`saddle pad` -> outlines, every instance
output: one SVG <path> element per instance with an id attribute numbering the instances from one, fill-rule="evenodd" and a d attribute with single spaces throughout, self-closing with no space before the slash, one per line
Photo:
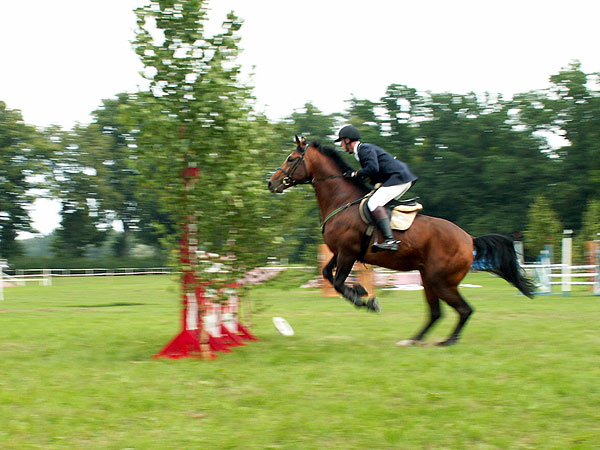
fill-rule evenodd
<path id="1" fill-rule="evenodd" d="M 409 212 L 404 212 L 394 209 L 391 216 L 390 225 L 393 230 L 405 231 L 411 226 L 417 214 L 417 211 Z"/>
<path id="2" fill-rule="evenodd" d="M 400 205 L 395 207 L 392 212 L 390 223 L 392 229 L 400 231 L 405 231 L 411 226 L 417 214 L 417 212 L 423 209 L 423 205 L 417 202 L 415 205 Z M 366 203 L 368 201 L 368 197 L 361 202 L 359 209 L 359 213 L 362 220 L 367 224 L 371 224 L 371 223 L 365 213 L 365 209 L 367 208 Z"/>

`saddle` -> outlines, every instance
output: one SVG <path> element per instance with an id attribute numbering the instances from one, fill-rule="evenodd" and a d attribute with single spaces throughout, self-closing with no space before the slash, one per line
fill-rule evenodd
<path id="1" fill-rule="evenodd" d="M 385 207 L 390 215 L 390 225 L 393 230 L 406 231 L 412 224 L 417 214 L 417 212 L 423 209 L 423 205 L 417 201 L 417 197 L 411 199 L 403 200 L 393 199 L 385 205 Z M 375 221 L 367 205 L 368 200 L 374 191 L 373 191 L 361 201 L 359 208 L 359 214 L 364 223 L 368 225 L 375 225 Z"/>

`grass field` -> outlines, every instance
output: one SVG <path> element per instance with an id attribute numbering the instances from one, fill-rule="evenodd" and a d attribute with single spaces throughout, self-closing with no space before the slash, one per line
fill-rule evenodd
<path id="1" fill-rule="evenodd" d="M 52 287 L 31 286 L 6 289 L 6 300 L 0 304 L 0 449 L 67 448 L 126 449 L 589 449 L 600 448 L 600 299 L 580 289 L 568 298 L 553 294 L 528 300 L 505 282 L 487 274 L 470 274 L 465 282 L 484 286 L 461 290 L 476 311 L 456 347 L 395 347 L 394 342 L 411 336 L 426 318 L 422 292 L 382 291 L 379 296 L 384 311 L 378 316 L 355 308 L 339 298 L 322 298 L 316 290 L 298 289 L 301 275 L 290 273 L 250 292 L 254 308 L 252 331 L 261 339 L 212 361 L 151 359 L 179 330 L 179 307 L 176 283 L 168 276 L 79 279 L 57 279 Z M 446 316 L 430 335 L 430 343 L 447 337 L 456 320 L 454 312 L 445 307 Z M 294 337 L 283 337 L 272 327 L 272 316 L 284 316 L 297 331 Z"/>

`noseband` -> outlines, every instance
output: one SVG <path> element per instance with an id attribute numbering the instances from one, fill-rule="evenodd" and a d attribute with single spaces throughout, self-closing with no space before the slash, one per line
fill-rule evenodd
<path id="1" fill-rule="evenodd" d="M 309 184 L 313 182 L 313 179 L 300 180 L 296 180 L 292 178 L 293 175 L 299 166 L 304 160 L 306 153 L 307 148 L 303 150 L 300 146 L 297 150 L 302 156 L 297 160 L 289 171 L 287 171 L 282 167 L 277 168 L 275 172 L 280 171 L 284 173 L 285 177 L 281 181 L 284 186 L 289 187 L 294 186 L 300 184 Z"/>

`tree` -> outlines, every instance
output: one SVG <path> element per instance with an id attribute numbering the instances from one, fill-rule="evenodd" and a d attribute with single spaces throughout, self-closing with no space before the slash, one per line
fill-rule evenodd
<path id="1" fill-rule="evenodd" d="M 57 127 L 51 127 L 43 132 L 51 152 L 52 192 L 61 202 L 61 220 L 60 227 L 55 234 L 55 241 L 51 247 L 62 256 L 84 256 L 87 247 L 97 245 L 103 241 L 106 231 L 110 226 L 110 218 L 105 215 L 101 207 L 104 189 L 102 181 L 98 177 L 94 162 L 95 158 L 107 145 L 107 137 L 89 132 L 85 126 L 78 125 L 69 133 Z"/>
<path id="2" fill-rule="evenodd" d="M 61 214 L 61 219 L 60 226 L 55 232 L 55 239 L 51 245 L 51 249 L 56 256 L 63 257 L 84 257 L 88 248 L 94 246 L 101 244 L 105 239 L 106 233 L 98 229 L 90 213 L 89 207 L 85 204 L 78 204 L 72 210 L 68 207 L 63 207 Z"/>
<path id="3" fill-rule="evenodd" d="M 408 155 L 414 148 L 418 134 L 418 126 L 419 122 L 425 119 L 427 114 L 426 101 L 417 91 L 404 85 L 392 84 L 387 88 L 385 96 L 381 99 L 382 107 L 385 108 L 385 115 L 381 127 L 384 133 L 389 133 L 389 137 L 385 140 L 393 147 L 399 149 L 402 155 Z"/>
<path id="4" fill-rule="evenodd" d="M 594 199 L 589 201 L 583 214 L 582 226 L 581 230 L 577 235 L 574 241 L 574 254 L 579 261 L 584 262 L 585 242 L 599 240 L 600 238 L 600 200 Z"/>
<path id="5" fill-rule="evenodd" d="M 288 119 L 284 122 L 289 125 L 288 131 L 291 131 L 284 137 L 287 143 L 292 142 L 293 135 L 304 136 L 308 141 L 315 140 L 321 142 L 327 141 L 334 132 L 335 120 L 335 116 L 325 114 L 309 102 L 304 105 L 303 110 L 293 112 Z"/>
<path id="6" fill-rule="evenodd" d="M 138 161 L 136 165 L 143 179 L 143 188 L 158 194 L 160 210 L 166 212 L 181 229 L 190 213 L 195 211 L 195 221 L 201 237 L 200 245 L 202 249 L 222 254 L 235 253 L 238 267 L 242 268 L 264 261 L 273 241 L 278 234 L 276 221 L 271 219 L 271 207 L 267 200 L 268 192 L 265 187 L 265 161 L 272 157 L 265 152 L 271 142 L 272 131 L 265 119 L 253 113 L 250 89 L 239 81 L 240 68 L 236 63 L 239 39 L 236 34 L 242 24 L 232 12 L 223 23 L 223 32 L 211 37 L 204 35 L 206 9 L 204 1 L 188 0 L 184 1 L 153 1 L 147 6 L 137 10 L 138 24 L 135 47 L 146 69 L 146 74 L 151 84 L 152 95 L 143 95 L 136 108 L 127 112 L 136 135 Z M 191 165 L 195 165 L 200 173 L 196 183 L 186 191 L 179 176 Z M 182 198 L 188 203 L 182 206 Z"/>
<path id="7" fill-rule="evenodd" d="M 542 195 L 537 197 L 533 204 L 530 206 L 527 217 L 528 224 L 524 234 L 524 247 L 536 256 L 547 244 L 553 245 L 553 249 L 559 249 L 561 245 L 561 240 L 563 227 L 556 212 L 552 210 L 550 203 L 547 198 Z"/>
<path id="8" fill-rule="evenodd" d="M 27 208 L 32 202 L 33 198 L 28 191 L 33 187 L 31 177 L 35 174 L 34 167 L 38 154 L 33 144 L 37 131 L 24 123 L 20 111 L 8 109 L 5 103 L 0 100 L 0 255 L 4 258 L 20 255 L 22 252 L 16 240 L 18 232 L 27 231 L 32 231 Z"/>
<path id="9" fill-rule="evenodd" d="M 548 183 L 548 158 L 539 151 L 541 139 L 515 126 L 511 113 L 512 105 L 501 97 L 492 95 L 478 96 L 473 93 L 462 95 L 447 93 L 421 93 L 402 85 L 390 85 L 382 102 L 385 112 L 381 114 L 383 147 L 407 162 L 420 179 L 411 191 L 421 197 L 428 214 L 445 217 L 475 234 L 494 232 L 509 234 L 524 230 L 526 219 L 525 206 L 533 201 L 534 194 Z"/>
<path id="10" fill-rule="evenodd" d="M 139 130 L 132 130 L 127 122 L 127 118 L 123 111 L 140 101 L 141 95 L 130 95 L 121 93 L 114 99 L 104 99 L 102 107 L 92 112 L 93 122 L 87 126 L 78 126 L 72 136 L 75 141 L 79 153 L 78 158 L 82 165 L 81 170 L 87 174 L 94 187 L 94 212 L 98 226 L 110 229 L 115 220 L 121 222 L 123 230 L 111 244 L 115 256 L 124 256 L 128 254 L 135 240 L 139 240 L 154 247 L 160 246 L 156 231 L 159 222 L 167 233 L 174 230 L 169 216 L 160 212 L 156 193 L 142 190 L 143 179 L 136 165 L 138 157 L 136 137 Z"/>
<path id="11" fill-rule="evenodd" d="M 358 99 L 354 97 L 347 102 L 349 105 L 345 114 L 347 124 L 355 125 L 361 132 L 361 140 L 372 143 L 376 145 L 383 146 L 385 141 L 382 135 L 382 120 L 378 115 L 376 110 L 381 106 L 379 103 L 364 99 Z"/>
<path id="12" fill-rule="evenodd" d="M 93 121 L 86 129 L 86 133 L 103 137 L 105 144 L 93 155 L 93 166 L 100 181 L 99 185 L 101 188 L 99 209 L 111 220 L 118 220 L 122 223 L 123 233 L 114 243 L 113 247 L 116 256 L 125 256 L 130 248 L 131 240 L 130 233 L 138 229 L 140 207 L 137 172 L 134 168 L 134 156 L 135 141 L 131 132 L 121 119 L 119 109 L 128 103 L 130 97 L 126 94 L 118 94 L 116 99 L 103 100 L 102 107 L 92 113 Z"/>
<path id="13" fill-rule="evenodd" d="M 516 96 L 516 103 L 520 109 L 520 115 L 524 124 L 534 131 L 563 137 L 567 143 L 558 149 L 549 146 L 545 149 L 556 161 L 557 171 L 550 194 L 552 202 L 566 226 L 578 231 L 582 224 L 582 210 L 579 206 L 600 196 L 600 90 L 598 84 L 598 74 L 586 74 L 581 71 L 581 64 L 575 61 L 555 75 L 550 77 L 551 87 L 546 90 L 532 92 Z"/>

